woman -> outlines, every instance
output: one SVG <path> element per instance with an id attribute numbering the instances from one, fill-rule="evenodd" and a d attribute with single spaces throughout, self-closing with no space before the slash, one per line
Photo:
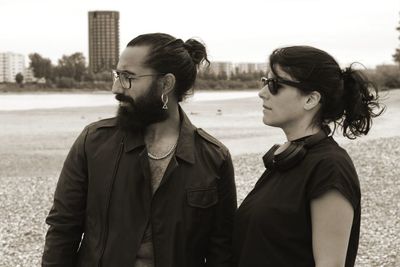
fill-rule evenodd
<path id="1" fill-rule="evenodd" d="M 356 171 L 348 154 L 332 138 L 328 124 L 341 128 L 343 135 L 351 139 L 367 134 L 370 129 L 373 117 L 380 115 L 384 109 L 373 112 L 379 107 L 376 89 L 370 93 L 370 82 L 359 72 L 350 67 L 342 71 L 337 63 L 329 54 L 316 48 L 305 46 L 295 46 L 277 49 L 270 55 L 268 77 L 262 79 L 264 86 L 258 94 L 263 101 L 263 121 L 265 125 L 282 128 L 288 141 L 282 146 L 275 145 L 263 158 L 266 170 L 237 211 L 233 238 L 235 259 L 235 265 L 240 267 L 263 266 L 347 266 L 354 266 L 358 246 L 360 223 L 360 187 Z"/>

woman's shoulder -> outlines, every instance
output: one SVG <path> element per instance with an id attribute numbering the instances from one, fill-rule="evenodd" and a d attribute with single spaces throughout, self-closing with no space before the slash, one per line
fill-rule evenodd
<path id="1" fill-rule="evenodd" d="M 317 197 L 330 189 L 337 189 L 350 200 L 354 207 L 358 204 L 358 200 L 360 196 L 360 187 L 357 173 L 354 165 L 346 150 L 339 146 L 331 136 L 309 150 L 309 154 L 308 161 L 311 168 L 308 183 L 308 194 L 310 199 Z"/>
<path id="2" fill-rule="evenodd" d="M 353 166 L 353 163 L 347 151 L 342 147 L 330 136 L 314 146 L 309 149 L 308 153 L 312 159 L 316 163 L 322 163 L 331 165 L 348 163 Z"/>

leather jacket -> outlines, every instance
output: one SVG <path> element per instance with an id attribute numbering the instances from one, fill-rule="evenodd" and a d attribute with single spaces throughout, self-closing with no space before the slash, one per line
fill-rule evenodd
<path id="1" fill-rule="evenodd" d="M 158 189 L 153 195 L 151 189 L 147 152 L 142 133 L 129 133 L 121 131 L 117 126 L 115 118 L 102 120 L 87 126 L 74 143 L 64 163 L 54 195 L 54 202 L 46 221 L 50 226 L 47 233 L 42 261 L 42 266 L 133 266 L 146 226 L 151 222 L 155 267 L 230 266 L 231 260 L 231 238 L 234 214 L 237 206 L 233 167 L 229 152 L 225 146 L 202 130 L 194 127 L 180 108 L 181 128 L 176 151 L 169 164 Z"/>

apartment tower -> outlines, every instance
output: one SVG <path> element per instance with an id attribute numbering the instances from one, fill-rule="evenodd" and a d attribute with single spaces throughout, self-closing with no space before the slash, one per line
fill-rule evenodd
<path id="1" fill-rule="evenodd" d="M 15 83 L 16 82 L 15 78 L 18 73 L 24 74 L 25 66 L 25 55 L 9 52 L 3 52 L 5 53 L 0 53 L 0 83 L 7 82 Z"/>
<path id="2" fill-rule="evenodd" d="M 115 11 L 91 11 L 88 13 L 89 33 L 89 68 L 93 73 L 108 71 L 116 67 L 119 56 L 119 12 Z"/>

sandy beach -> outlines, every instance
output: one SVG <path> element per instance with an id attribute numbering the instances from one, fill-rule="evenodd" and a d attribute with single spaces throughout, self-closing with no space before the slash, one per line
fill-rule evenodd
<path id="1" fill-rule="evenodd" d="M 72 143 L 85 125 L 97 120 L 114 116 L 117 105 L 104 106 L 74 107 L 24 110 L 0 110 L 0 180 L 0 266 L 39 266 L 47 227 L 44 222 L 52 202 L 55 185 L 65 157 Z M 377 118 L 369 135 L 353 141 L 348 141 L 340 136 L 335 136 L 338 142 L 344 146 L 352 157 L 358 172 L 362 189 L 362 220 L 359 252 L 356 266 L 400 266 L 400 256 L 398 252 L 400 245 L 400 168 L 400 89 L 381 94 L 387 109 L 382 117 Z M 223 99 L 200 101 L 187 101 L 181 105 L 194 124 L 220 139 L 230 150 L 233 156 L 239 204 L 251 189 L 263 170 L 261 155 L 275 143 L 283 143 L 284 137 L 280 130 L 268 127 L 262 124 L 261 102 L 256 96 L 243 98 Z"/>

